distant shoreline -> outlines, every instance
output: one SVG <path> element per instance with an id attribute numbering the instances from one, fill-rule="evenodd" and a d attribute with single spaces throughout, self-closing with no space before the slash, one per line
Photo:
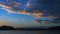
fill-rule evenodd
<path id="1" fill-rule="evenodd" d="M 0 26 L 0 30 L 60 30 L 60 26 L 51 27 L 44 29 L 46 28 L 15 28 L 11 26 Z"/>

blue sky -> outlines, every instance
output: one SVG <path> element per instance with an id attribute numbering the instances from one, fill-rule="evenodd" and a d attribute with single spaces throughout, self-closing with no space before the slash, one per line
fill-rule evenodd
<path id="1" fill-rule="evenodd" d="M 60 25 L 60 11 L 59 13 L 60 10 L 59 8 L 60 6 L 59 2 L 60 4 L 59 0 L 55 1 L 56 0 L 48 0 L 50 1 L 46 0 L 0 0 L 0 20 L 1 22 L 0 23 L 2 23 L 2 25 L 7 25 L 15 27 L 34 27 L 39 26 L 37 27 L 44 26 L 60 26 L 59 23 Z"/>

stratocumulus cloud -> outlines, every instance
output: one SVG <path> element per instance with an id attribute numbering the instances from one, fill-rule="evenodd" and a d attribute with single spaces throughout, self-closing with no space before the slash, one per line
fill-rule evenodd
<path id="1" fill-rule="evenodd" d="M 15 8 L 12 7 L 14 6 L 8 6 L 3 3 L 1 3 L 0 6 L 3 6 L 1 7 L 5 8 L 5 11 L 6 9 L 9 13 L 13 13 L 22 14 L 31 15 L 35 15 L 36 18 L 40 18 L 45 17 L 44 14 L 45 15 L 45 14 L 37 10 L 35 10 L 32 12 L 30 12 L 26 10 L 19 10 L 15 11 Z M 47 16 L 48 15 L 47 17 L 46 15 L 47 18 L 49 16 L 49 17 L 53 18 L 51 17 L 55 18 L 52 16 L 50 16 L 48 14 L 47 12 Z M 13 8 L 14 10 L 12 10 Z"/>
<path id="2" fill-rule="evenodd" d="M 59 9 L 55 9 L 59 7 L 59 2 L 56 1 L 53 2 L 52 0 L 50 2 L 49 1 L 44 1 L 44 0 L 42 1 L 42 0 L 34 0 L 34 1 L 33 0 L 29 0 L 25 4 L 20 2 L 16 2 L 16 1 L 12 2 L 8 4 L 2 2 L 2 3 L 0 3 L 0 6 L 2 6 L 4 10 L 6 10 L 8 13 L 17 13 L 17 14 L 34 15 L 36 18 L 44 18 L 47 17 L 47 18 L 51 18 L 52 20 L 53 18 L 59 18 L 60 16 L 58 12 L 59 12 Z M 44 11 L 45 9 L 48 10 L 48 11 Z M 40 22 L 39 20 L 35 20 Z M 49 10 L 52 10 L 52 11 L 49 11 Z M 7 0 L 8 2 L 9 0 Z M 27 8 L 29 9 L 27 10 Z M 41 11 L 40 9 L 42 9 Z M 51 2 L 52 1 L 52 3 Z M 56 6 L 56 5 L 58 5 Z M 22 7 L 22 6 L 24 6 Z M 46 8 L 44 9 L 44 8 Z M 58 3 L 58 4 L 57 3 Z M 23 7 L 24 7 L 24 8 Z M 55 8 L 54 8 L 55 7 Z M 23 8 L 23 9 L 22 8 Z M 52 10 L 53 9 L 53 10 Z M 58 13 L 58 14 L 57 13 Z"/>

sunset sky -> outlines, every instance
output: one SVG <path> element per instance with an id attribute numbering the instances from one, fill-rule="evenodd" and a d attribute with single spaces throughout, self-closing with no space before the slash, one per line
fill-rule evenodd
<path id="1" fill-rule="evenodd" d="M 60 0 L 0 0 L 0 26 L 5 25 L 16 27 L 35 27 L 46 26 L 50 27 L 51 26 L 60 26 Z"/>

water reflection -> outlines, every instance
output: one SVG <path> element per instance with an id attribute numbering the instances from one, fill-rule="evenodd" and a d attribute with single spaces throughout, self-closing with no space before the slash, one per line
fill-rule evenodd
<path id="1" fill-rule="evenodd" d="M 40 31 L 36 30 L 21 30 L 19 31 L 0 31 L 0 34 L 60 34 L 60 30 L 55 30 L 57 31 L 53 30 L 38 30 Z"/>

